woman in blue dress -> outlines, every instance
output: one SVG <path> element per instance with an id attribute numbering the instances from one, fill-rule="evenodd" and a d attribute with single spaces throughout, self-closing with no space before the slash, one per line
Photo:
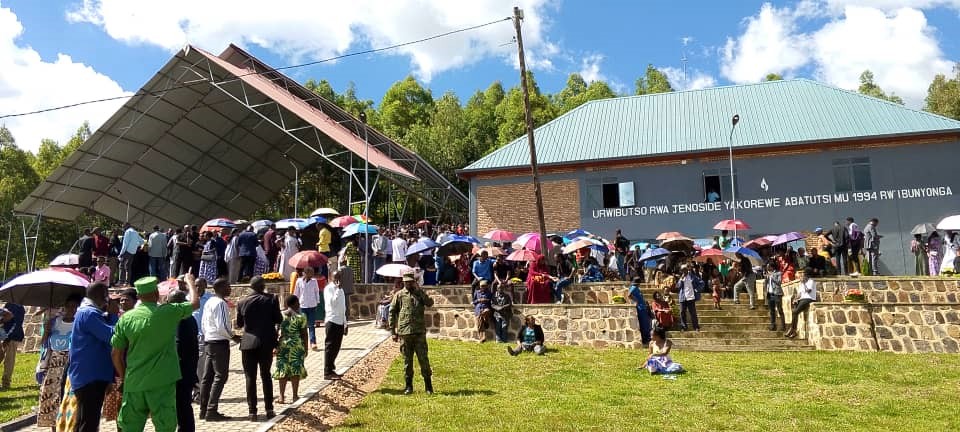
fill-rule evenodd
<path id="1" fill-rule="evenodd" d="M 201 257 L 201 262 L 199 268 L 199 273 L 198 277 L 206 280 L 211 286 L 217 278 L 217 260 L 218 260 L 215 242 L 214 241 L 212 232 L 207 231 L 202 234 L 203 238 L 203 249 Z"/>
<path id="2" fill-rule="evenodd" d="M 628 294 L 629 299 L 635 303 L 639 324 L 639 330 L 641 335 L 642 345 L 647 346 L 651 340 L 652 316 L 650 309 L 644 298 L 639 286 L 642 282 L 641 277 L 635 277 L 632 284 L 629 289 Z"/>

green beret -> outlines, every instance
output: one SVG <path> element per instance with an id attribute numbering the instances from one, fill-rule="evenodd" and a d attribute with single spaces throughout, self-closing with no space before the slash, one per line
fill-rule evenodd
<path id="1" fill-rule="evenodd" d="M 135 281 L 134 285 L 139 295 L 149 294 L 158 291 L 158 281 L 156 277 L 148 276 L 147 277 L 143 277 Z"/>

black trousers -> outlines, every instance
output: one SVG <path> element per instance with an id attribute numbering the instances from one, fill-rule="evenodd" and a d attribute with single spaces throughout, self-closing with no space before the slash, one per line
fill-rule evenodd
<path id="1" fill-rule="evenodd" d="M 272 347 L 262 346 L 258 348 L 247 350 L 241 350 L 241 359 L 245 377 L 246 387 L 246 398 L 248 406 L 248 412 L 252 415 L 257 414 L 257 383 L 256 383 L 259 367 L 259 376 L 261 380 L 263 388 L 263 394 L 266 412 L 274 412 L 272 379 L 270 371 L 273 359 L 272 351 Z"/>
<path id="2" fill-rule="evenodd" d="M 692 300 L 688 301 L 684 301 L 680 302 L 681 309 L 680 314 L 681 324 L 681 328 L 685 330 L 688 328 L 688 323 L 691 324 L 694 330 L 699 330 L 700 327 L 696 307 L 696 301 Z M 687 319 L 689 314 L 689 320 Z"/>
<path id="3" fill-rule="evenodd" d="M 335 362 L 341 348 L 344 335 L 344 326 L 327 321 L 325 324 L 324 363 L 324 375 L 329 375 L 334 373 L 336 368 Z"/>
<path id="4" fill-rule="evenodd" d="M 239 279 L 243 279 L 245 277 L 253 277 L 255 263 L 256 261 L 256 256 L 241 256 L 240 259 L 241 266 L 239 274 Z"/>
<path id="5" fill-rule="evenodd" d="M 178 432 L 195 432 L 195 423 L 194 414 L 192 406 L 192 402 L 193 380 L 180 379 L 176 385 L 176 405 Z"/>
<path id="6" fill-rule="evenodd" d="M 77 416 L 75 432 L 94 432 L 99 430 L 102 409 L 108 382 L 104 381 L 94 381 L 80 388 L 74 389 L 78 404 L 76 416 Z"/>
<path id="7" fill-rule="evenodd" d="M 209 341 L 204 343 L 204 371 L 202 375 L 199 402 L 200 412 L 205 414 L 212 412 L 218 412 L 220 398 L 224 387 L 228 377 L 230 352 L 229 345 L 229 341 Z"/>

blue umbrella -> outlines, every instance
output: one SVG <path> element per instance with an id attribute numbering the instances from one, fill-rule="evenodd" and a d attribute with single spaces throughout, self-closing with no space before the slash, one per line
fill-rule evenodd
<path id="1" fill-rule="evenodd" d="M 731 246 L 723 250 L 723 255 L 733 260 L 737 260 L 737 255 L 738 253 L 748 258 L 751 263 L 755 266 L 762 266 L 763 260 L 759 254 L 759 253 L 751 249 L 739 246 Z"/>
<path id="2" fill-rule="evenodd" d="M 570 239 L 574 239 L 580 237 L 585 237 L 593 235 L 591 233 L 581 229 L 577 229 L 569 232 L 565 235 L 563 236 Z"/>
<path id="3" fill-rule="evenodd" d="M 417 254 L 439 247 L 440 245 L 434 241 L 428 238 L 423 238 L 407 249 L 406 257 Z"/>
<path id="4" fill-rule="evenodd" d="M 644 261 L 648 260 L 655 259 L 667 256 L 671 254 L 671 251 L 663 248 L 655 248 L 647 251 L 643 253 L 640 257 L 639 261 Z"/>
<path id="5" fill-rule="evenodd" d="M 343 232 L 341 236 L 344 237 L 349 237 L 353 235 L 360 234 L 374 234 L 378 233 L 378 226 L 372 225 L 365 223 L 353 223 L 344 228 Z"/>
<path id="6" fill-rule="evenodd" d="M 293 228 L 301 230 L 307 227 L 313 223 L 307 219 L 295 218 L 291 218 L 289 219 L 284 219 L 276 222 L 275 225 L 277 229 L 284 229 Z"/>
<path id="7" fill-rule="evenodd" d="M 473 244 L 482 244 L 479 240 L 474 237 L 466 235 L 452 235 L 448 237 L 447 242 L 455 241 L 460 242 L 465 242 Z"/>
<path id="8" fill-rule="evenodd" d="M 327 218 L 320 216 L 312 216 L 307 220 L 309 220 L 313 223 L 320 223 L 325 224 L 328 222 Z"/>
<path id="9" fill-rule="evenodd" d="M 642 250 L 646 250 L 650 245 L 652 243 L 646 242 L 634 242 L 630 247 L 631 250 L 636 248 L 638 247 Z"/>

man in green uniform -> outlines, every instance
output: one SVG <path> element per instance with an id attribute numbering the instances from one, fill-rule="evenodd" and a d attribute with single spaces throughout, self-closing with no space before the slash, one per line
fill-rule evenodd
<path id="1" fill-rule="evenodd" d="M 126 431 L 143 431 L 148 416 L 152 416 L 153 425 L 158 432 L 174 431 L 177 427 L 176 406 L 176 383 L 181 377 L 175 338 L 179 321 L 192 316 L 193 311 L 199 308 L 199 299 L 194 276 L 188 275 L 186 280 L 190 291 L 190 302 L 157 305 L 159 296 L 156 277 L 143 277 L 134 283 L 141 302 L 137 307 L 123 314 L 116 325 L 111 342 L 113 364 L 120 377 L 118 383 L 123 395 L 118 421 L 119 429 Z"/>
<path id="2" fill-rule="evenodd" d="M 427 394 L 432 394 L 433 390 L 431 377 L 432 373 L 429 362 L 424 319 L 424 308 L 433 306 L 433 300 L 422 290 L 416 284 L 413 273 L 403 274 L 404 289 L 397 292 L 392 298 L 390 310 L 390 327 L 394 341 L 402 340 L 401 351 L 404 357 L 405 385 L 404 394 L 411 394 L 413 390 L 413 356 L 415 352 L 425 384 L 425 390 Z"/>

